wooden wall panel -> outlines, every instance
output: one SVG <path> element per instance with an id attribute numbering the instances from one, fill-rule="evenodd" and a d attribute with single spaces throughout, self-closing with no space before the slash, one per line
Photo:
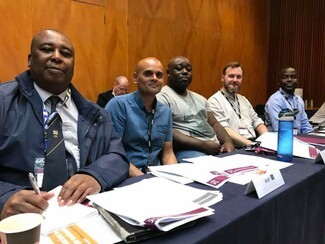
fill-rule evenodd
<path id="1" fill-rule="evenodd" d="M 193 81 L 190 88 L 208 98 L 221 86 L 220 78 L 222 67 L 230 61 L 239 60 L 245 68 L 245 79 L 241 93 L 249 98 L 253 104 L 262 103 L 266 98 L 266 87 L 268 35 L 266 34 L 268 29 L 268 2 L 255 0 L 218 0 L 195 1 L 143 0 L 134 1 L 129 0 L 128 14 L 129 20 L 129 67 L 133 66 L 141 58 L 147 56 L 155 56 L 161 60 L 166 67 L 168 60 L 177 55 L 183 55 L 189 58 L 193 64 Z M 129 76 L 133 72 L 129 71 Z"/>
<path id="2" fill-rule="evenodd" d="M 124 75 L 131 81 L 132 76 L 128 76 L 128 57 L 127 52 L 128 48 L 128 27 L 127 8 L 128 10 L 127 0 L 109 0 L 106 4 L 106 22 L 105 33 L 106 39 L 106 61 L 107 63 L 105 71 L 106 75 L 106 82 L 101 92 L 111 89 L 114 81 L 117 76 Z"/>
<path id="3" fill-rule="evenodd" d="M 273 0 L 270 6 L 270 54 L 269 67 L 268 96 L 278 89 L 278 74 L 282 68 L 290 66 L 295 67 L 298 73 L 299 87 L 303 88 L 303 98 L 309 101 L 313 98 L 314 106 L 319 107 L 325 100 L 325 83 L 324 79 L 325 67 L 325 18 L 324 14 L 325 10 L 325 2 L 322 0 L 312 0 L 308 1 L 300 0 L 293 1 L 287 0 Z"/>
<path id="4" fill-rule="evenodd" d="M 104 17 L 105 11 L 105 7 L 78 2 L 72 2 L 71 13 L 71 33 L 72 31 L 71 39 L 74 45 L 76 52 L 75 72 L 73 82 L 82 94 L 91 100 L 96 101 L 98 93 L 104 89 L 106 82 L 106 60 L 107 58 L 105 40 L 105 32 Z"/>
<path id="5" fill-rule="evenodd" d="M 24 65 L 29 50 L 26 50 L 34 33 L 45 28 L 53 28 L 61 30 L 69 36 L 76 48 L 76 65 L 74 83 L 88 99 L 96 101 L 98 93 L 111 88 L 114 78 L 119 75 L 126 75 L 131 82 L 131 90 L 137 89 L 132 81 L 132 76 L 136 62 L 147 56 L 155 56 L 161 60 L 165 67 L 170 59 L 177 55 L 185 55 L 193 62 L 193 81 L 190 88 L 208 98 L 221 86 L 220 79 L 222 67 L 230 61 L 239 60 L 245 68 L 245 78 L 241 93 L 249 98 L 253 105 L 264 102 L 266 98 L 267 50 L 268 14 L 268 1 L 252 0 L 185 0 L 181 1 L 165 0 L 94 0 L 98 5 L 88 1 L 60 0 L 12 0 L 5 3 L 3 7 L 9 6 L 11 12 L 18 11 L 17 18 L 11 18 L 12 26 L 20 28 L 20 32 L 7 38 L 7 42 L 14 39 L 17 43 L 22 32 L 26 36 L 24 46 L 17 51 L 24 56 Z M 0 60 L 11 54 L 1 45 L 0 50 Z M 12 67 L 14 74 L 18 73 L 16 63 L 12 62 L 8 66 Z M 25 15 L 25 20 L 26 27 L 22 28 L 21 15 Z M 9 28 L 10 33 L 16 33 Z M 6 72 L 7 77 L 11 75 Z M 1 74 L 0 79 L 5 76 Z"/>
<path id="6" fill-rule="evenodd" d="M 71 27 L 71 0 L 59 0 L 61 1 L 53 0 L 31 0 L 32 6 L 31 11 L 32 9 L 32 36 L 41 30 L 46 29 L 56 29 L 64 33 L 70 37 L 72 33 L 70 29 Z"/>
<path id="7" fill-rule="evenodd" d="M 30 48 L 30 41 L 32 36 L 31 31 L 32 27 L 31 22 L 31 4 L 30 0 L 19 0 L 3 1 L 0 1 L 0 11 L 1 15 L 0 20 L 0 82 L 11 80 L 19 73 L 27 69 L 27 58 Z"/>

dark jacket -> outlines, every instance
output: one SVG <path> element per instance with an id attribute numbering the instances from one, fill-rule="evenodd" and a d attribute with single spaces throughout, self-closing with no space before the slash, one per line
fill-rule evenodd
<path id="1" fill-rule="evenodd" d="M 114 97 L 113 92 L 113 90 L 109 90 L 109 91 L 102 93 L 101 93 L 98 95 L 97 104 L 102 107 L 105 108 L 105 107 L 109 100 L 113 98 Z"/>
<path id="2" fill-rule="evenodd" d="M 28 178 L 28 172 L 34 172 L 34 166 L 35 158 L 44 156 L 43 125 L 42 126 L 43 116 L 42 112 L 43 108 L 42 101 L 34 87 L 30 72 L 27 71 L 17 76 L 14 81 L 0 84 L 0 210 L 11 195 L 17 191 L 30 186 Z M 101 108 L 94 103 L 84 99 L 72 84 L 71 86 L 71 95 L 79 112 L 78 123 L 78 139 L 80 151 L 80 170 L 76 173 L 84 173 L 92 175 L 100 183 L 102 190 L 107 190 L 118 184 L 127 178 L 129 166 L 120 138 L 115 137 L 112 132 L 112 126 L 108 115 L 105 110 Z"/>

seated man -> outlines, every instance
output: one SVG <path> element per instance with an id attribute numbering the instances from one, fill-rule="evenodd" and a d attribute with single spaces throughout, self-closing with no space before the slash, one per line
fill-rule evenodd
<path id="1" fill-rule="evenodd" d="M 120 139 L 113 134 L 110 120 L 105 110 L 84 98 L 71 83 L 74 71 L 74 48 L 68 37 L 59 31 L 51 30 L 45 30 L 36 34 L 32 40 L 28 63 L 29 69 L 16 77 L 13 81 L 1 84 L 0 90 L 0 203 L 1 219 L 20 213 L 42 213 L 48 206 L 47 200 L 53 197 L 52 193 L 45 192 L 62 184 L 62 188 L 57 199 L 60 206 L 83 202 L 87 195 L 93 194 L 110 189 L 127 178 L 129 165 Z M 42 190 L 41 194 L 36 194 L 31 188 L 28 175 L 30 171 L 36 175 L 37 183 Z M 58 125 L 55 130 L 51 129 L 52 124 Z M 57 144 L 50 143 L 61 137 Z M 50 151 L 50 145 L 57 145 Z M 52 115 L 55 115 L 55 120 L 51 121 Z M 60 104 L 53 104 L 55 100 Z M 59 152 L 54 150 L 61 148 Z"/>
<path id="2" fill-rule="evenodd" d="M 113 89 L 109 90 L 106 92 L 101 93 L 98 95 L 97 104 L 102 107 L 105 108 L 106 105 L 109 100 L 116 96 L 123 95 L 128 93 L 129 85 L 128 79 L 124 76 L 117 76 L 113 84 Z"/>
<path id="3" fill-rule="evenodd" d="M 298 85 L 297 71 L 293 68 L 289 67 L 281 70 L 279 77 L 279 83 L 280 87 L 278 91 L 273 94 L 268 100 L 265 106 L 265 116 L 266 120 L 265 122 L 267 126 L 269 131 L 278 131 L 278 117 L 281 110 L 298 111 L 295 117 L 294 126 L 294 134 L 303 133 L 308 133 L 313 131 L 304 108 L 304 103 L 302 99 L 294 94 L 295 89 Z"/>
<path id="4" fill-rule="evenodd" d="M 317 112 L 308 120 L 312 123 L 316 125 L 319 125 L 324 126 L 325 124 L 325 101 L 322 105 L 317 111 Z"/>
<path id="5" fill-rule="evenodd" d="M 105 107 L 111 118 L 113 125 L 113 129 L 116 133 L 121 138 L 128 158 L 131 163 L 129 173 L 131 177 L 143 174 L 148 166 L 163 164 L 171 164 L 178 163 L 173 151 L 172 140 L 172 122 L 171 111 L 169 107 L 157 101 L 156 95 L 161 89 L 163 85 L 163 67 L 160 61 L 153 57 L 149 57 L 139 61 L 134 72 L 133 78 L 138 90 L 130 94 L 112 99 Z M 142 169 L 142 172 L 138 169 Z"/>
<path id="6" fill-rule="evenodd" d="M 181 55 L 170 60 L 167 71 L 168 79 L 167 86 L 164 86 L 159 94 L 157 94 L 157 99 L 170 107 L 172 111 L 173 119 L 173 137 L 174 149 L 178 162 L 182 162 L 183 158 L 195 157 L 205 155 L 215 155 L 221 152 L 230 152 L 234 150 L 234 146 L 231 139 L 224 128 L 222 127 L 214 117 L 211 111 L 207 110 L 207 100 L 202 96 L 187 89 L 192 80 L 192 66 L 189 60 Z"/>
<path id="7" fill-rule="evenodd" d="M 244 72 L 243 67 L 237 62 L 231 62 L 224 67 L 222 77 L 221 75 L 222 86 L 220 90 L 208 99 L 208 105 L 217 120 L 226 130 L 236 146 L 241 147 L 252 144 L 256 137 L 255 129 L 260 135 L 268 131 L 262 119 L 257 114 L 248 100 L 243 96 L 237 93 L 241 86 Z"/>

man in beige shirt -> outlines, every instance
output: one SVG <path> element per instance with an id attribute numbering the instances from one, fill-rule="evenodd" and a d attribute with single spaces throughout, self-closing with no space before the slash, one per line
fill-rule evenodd
<path id="1" fill-rule="evenodd" d="M 208 106 L 218 121 L 226 130 L 236 146 L 238 147 L 242 147 L 253 144 L 256 137 L 256 132 L 260 135 L 268 131 L 263 121 L 257 114 L 248 100 L 243 96 L 238 93 L 242 83 L 244 71 L 239 62 L 231 62 L 224 67 L 222 77 L 221 75 L 222 87 L 215 94 L 208 99 Z"/>

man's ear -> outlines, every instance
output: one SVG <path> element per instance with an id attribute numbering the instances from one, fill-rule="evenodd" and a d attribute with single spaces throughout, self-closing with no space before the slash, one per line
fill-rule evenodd
<path id="1" fill-rule="evenodd" d="M 133 80 L 134 84 L 137 84 L 137 80 L 136 80 L 138 75 L 137 72 L 134 72 L 133 75 Z"/>
<path id="2" fill-rule="evenodd" d="M 31 54 L 28 54 L 28 67 L 30 67 L 30 64 Z"/>
<path id="3" fill-rule="evenodd" d="M 171 75 L 170 74 L 170 70 L 168 68 L 166 71 L 167 76 Z"/>
<path id="4" fill-rule="evenodd" d="M 224 75 L 221 75 L 221 81 L 224 82 L 225 78 L 224 80 Z"/>

